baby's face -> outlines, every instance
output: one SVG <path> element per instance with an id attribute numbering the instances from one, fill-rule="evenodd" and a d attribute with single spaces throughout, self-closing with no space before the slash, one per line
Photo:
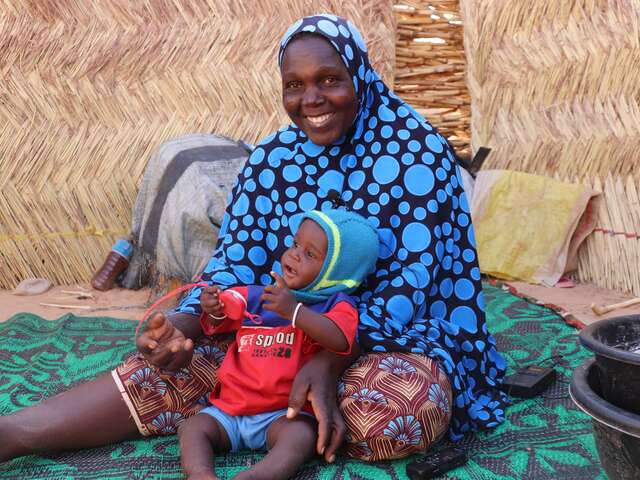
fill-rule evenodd
<path id="1" fill-rule="evenodd" d="M 283 273 L 283 278 L 288 288 L 297 290 L 305 287 L 311 283 L 317 277 L 321 270 L 326 256 L 328 243 L 324 230 L 315 222 L 309 219 L 305 219 L 300 226 L 294 238 L 294 243 L 283 255 L 281 261 Z"/>

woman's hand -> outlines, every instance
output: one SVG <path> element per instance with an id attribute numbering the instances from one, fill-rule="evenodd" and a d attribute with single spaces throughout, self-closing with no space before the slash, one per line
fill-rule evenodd
<path id="1" fill-rule="evenodd" d="M 224 303 L 220 300 L 219 295 L 221 291 L 218 286 L 207 286 L 203 287 L 200 299 L 202 310 L 206 313 L 218 317 L 224 317 Z"/>
<path id="2" fill-rule="evenodd" d="M 261 297 L 261 301 L 265 302 L 263 306 L 264 309 L 275 312 L 283 318 L 291 320 L 297 304 L 296 298 L 295 297 L 288 288 L 280 275 L 275 272 L 271 272 L 271 274 L 275 280 L 276 284 L 266 286 Z"/>
<path id="3" fill-rule="evenodd" d="M 176 371 L 187 366 L 191 361 L 193 354 L 193 341 L 185 337 L 182 331 L 175 327 L 167 318 L 163 313 L 157 312 L 152 317 L 147 324 L 144 330 L 136 340 L 136 346 L 138 350 L 152 366 L 165 370 L 172 371 Z"/>
<path id="4" fill-rule="evenodd" d="M 290 419 L 295 418 L 308 400 L 311 404 L 313 411 L 318 422 L 318 438 L 316 447 L 318 454 L 323 455 L 327 462 L 332 463 L 335 459 L 335 452 L 343 442 L 346 429 L 345 423 L 337 405 L 337 381 L 339 374 L 351 364 L 358 355 L 338 356 L 326 351 L 321 351 L 309 360 L 301 369 L 295 377 L 289 397 L 289 408 L 286 417 Z"/>

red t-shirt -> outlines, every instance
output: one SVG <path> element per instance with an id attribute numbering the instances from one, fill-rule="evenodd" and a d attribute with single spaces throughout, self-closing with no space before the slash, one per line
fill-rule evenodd
<path id="1" fill-rule="evenodd" d="M 206 314 L 201 315 L 200 321 L 204 334 L 209 335 L 237 330 L 235 341 L 229 346 L 224 360 L 218 372 L 219 383 L 208 397 L 211 403 L 230 415 L 252 415 L 287 408 L 289 395 L 294 378 L 303 365 L 322 348 L 300 329 L 291 327 L 290 322 L 269 311 L 262 309 L 259 300 L 263 286 L 232 287 L 248 301 L 248 312 L 260 315 L 262 323 L 257 324 L 248 319 L 235 322 L 229 319 L 216 326 L 212 325 Z M 349 354 L 357 333 L 358 313 L 351 298 L 343 294 L 336 294 L 323 303 L 306 306 L 332 320 L 342 332 L 348 343 L 348 350 L 342 354 Z"/>

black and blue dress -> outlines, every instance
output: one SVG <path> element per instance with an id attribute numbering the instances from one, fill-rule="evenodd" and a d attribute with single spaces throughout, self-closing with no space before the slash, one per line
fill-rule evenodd
<path id="1" fill-rule="evenodd" d="M 278 260 L 293 240 L 290 230 L 298 224 L 304 211 L 333 208 L 330 191 L 335 190 L 346 207 L 364 216 L 378 229 L 381 243 L 377 271 L 356 294 L 360 318 L 358 342 L 365 351 L 419 353 L 438 360 L 450 378 L 453 392 L 453 414 L 450 433 L 455 440 L 468 431 L 495 426 L 503 421 L 506 396 L 499 389 L 507 366 L 486 326 L 482 288 L 469 207 L 453 151 L 446 140 L 424 118 L 392 92 L 370 65 L 366 47 L 360 33 L 350 22 L 330 14 L 303 18 L 290 27 L 281 43 L 280 56 L 293 36 L 303 31 L 322 35 L 337 50 L 352 78 L 360 107 L 350 132 L 331 146 L 316 146 L 295 123 L 284 127 L 258 144 L 240 174 L 227 209 L 215 251 L 201 279 L 223 286 L 271 283 L 270 270 L 282 272 Z M 179 311 L 200 314 L 200 289 L 195 289 L 180 302 Z"/>

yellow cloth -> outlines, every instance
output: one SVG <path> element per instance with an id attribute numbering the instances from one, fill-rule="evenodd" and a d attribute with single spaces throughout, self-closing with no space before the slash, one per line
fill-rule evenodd
<path id="1" fill-rule="evenodd" d="M 551 286 L 555 285 L 565 272 L 577 268 L 577 248 L 595 226 L 595 206 L 593 201 L 599 194 L 585 185 L 565 183 L 541 176 L 506 170 L 488 170 L 479 172 L 473 191 L 472 210 L 481 271 L 496 277 L 509 280 L 515 279 Z"/>

